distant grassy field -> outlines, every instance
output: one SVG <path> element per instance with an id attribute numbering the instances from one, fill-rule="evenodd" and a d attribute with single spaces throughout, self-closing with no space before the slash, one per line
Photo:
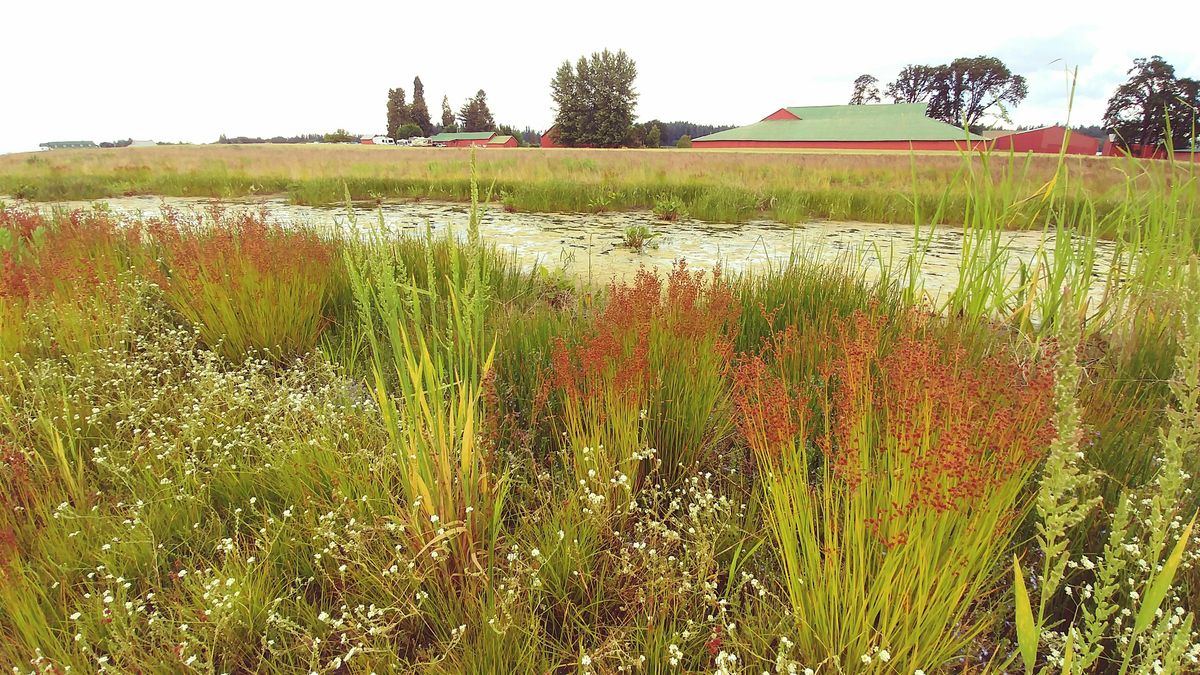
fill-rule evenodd
<path id="1" fill-rule="evenodd" d="M 591 212 L 683 206 L 686 216 L 729 223 L 764 217 L 788 223 L 820 218 L 888 223 L 937 222 L 960 223 L 968 219 L 971 173 L 984 171 L 985 159 L 948 153 L 872 155 L 829 152 L 744 152 L 732 151 L 520 149 L 478 151 L 478 163 L 482 184 L 493 189 L 493 199 L 514 210 Z M 0 156 L 0 193 L 41 201 L 100 198 L 125 195 L 199 196 L 230 199 L 253 195 L 286 193 L 294 203 L 314 205 L 342 203 L 347 192 L 355 200 L 424 198 L 463 201 L 469 199 L 469 149 L 393 148 L 347 145 L 216 145 L 86 150 Z M 1173 168 L 1161 162 L 1146 164 L 1105 158 L 1075 157 L 1066 159 L 1072 182 L 1061 194 L 1070 203 L 1086 204 L 1102 215 L 1155 199 L 1172 180 L 1172 173 L 1195 168 Z M 1058 158 L 995 155 L 987 160 L 997 198 L 1011 201 L 1037 193 L 1055 174 Z M 1027 209 L 1015 209 L 1007 228 L 1041 226 L 1035 199 Z"/>

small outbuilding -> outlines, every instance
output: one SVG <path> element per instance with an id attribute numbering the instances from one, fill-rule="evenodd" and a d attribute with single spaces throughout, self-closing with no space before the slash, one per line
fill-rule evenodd
<path id="1" fill-rule="evenodd" d="M 963 129 L 928 117 L 926 103 L 882 104 L 790 107 L 778 109 L 759 122 L 691 139 L 693 148 L 725 148 L 836 149 L 874 151 L 950 151 L 981 147 L 986 139 Z"/>
<path id="2" fill-rule="evenodd" d="M 1058 154 L 1066 142 L 1066 154 L 1077 155 L 1095 155 L 1100 152 L 1101 140 L 1078 132 L 1072 131 L 1062 126 L 1054 125 L 1035 129 L 1018 131 L 996 130 L 985 132 L 985 136 L 991 138 L 991 147 L 996 150 L 1004 151 Z"/>
<path id="3" fill-rule="evenodd" d="M 515 136 L 510 135 L 497 135 L 490 138 L 485 146 L 489 148 L 508 147 L 518 147 L 519 144 Z"/>

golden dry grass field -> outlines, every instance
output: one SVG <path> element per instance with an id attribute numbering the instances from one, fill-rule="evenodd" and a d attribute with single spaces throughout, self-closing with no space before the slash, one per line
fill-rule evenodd
<path id="1" fill-rule="evenodd" d="M 964 222 L 973 174 L 990 174 L 998 196 L 1011 200 L 1037 193 L 1059 170 L 1056 156 L 960 155 L 955 153 L 871 154 L 823 151 L 819 152 L 551 149 L 483 149 L 475 153 L 481 185 L 492 190 L 492 198 L 515 210 L 592 212 L 660 207 L 675 202 L 691 217 L 729 223 L 764 217 L 790 223 L 820 218 L 905 223 L 933 218 L 945 222 Z M 469 199 L 470 149 L 404 148 L 351 145 L 273 145 L 263 144 L 72 150 L 0 156 L 0 194 L 45 201 L 145 194 L 233 199 L 259 194 L 288 194 L 293 203 L 338 204 L 348 195 L 354 200 L 423 198 L 462 201 Z M 1162 162 L 1141 163 L 1110 158 L 1070 157 L 1063 161 L 1072 181 L 1063 194 L 1068 200 L 1085 201 L 1104 213 L 1128 203 L 1127 189 L 1150 195 L 1164 188 L 1174 174 L 1192 172 L 1194 167 L 1173 168 Z M 1039 225 L 1032 211 L 1004 225 L 1011 228 Z"/>

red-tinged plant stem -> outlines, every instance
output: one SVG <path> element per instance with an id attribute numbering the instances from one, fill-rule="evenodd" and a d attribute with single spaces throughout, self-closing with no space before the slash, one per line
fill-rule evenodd
<path id="1" fill-rule="evenodd" d="M 997 565 L 1009 551 L 1014 529 L 1028 505 L 1025 487 L 1049 438 L 1049 378 L 1042 368 L 1028 369 L 1007 355 L 976 366 L 923 335 L 921 322 L 912 318 L 913 337 L 902 339 L 887 354 L 879 351 L 881 321 L 857 315 L 840 326 L 836 352 L 815 390 L 810 375 L 779 368 L 773 350 L 804 348 L 786 342 L 796 334 L 782 335 L 768 354 L 747 356 L 739 363 L 735 386 L 740 428 L 757 461 L 796 624 L 797 641 L 804 653 L 853 673 L 878 650 L 886 650 L 898 672 L 938 668 L 958 657 L 989 625 L 976 603 L 995 589 Z M 825 423 L 813 424 L 814 402 Z"/>

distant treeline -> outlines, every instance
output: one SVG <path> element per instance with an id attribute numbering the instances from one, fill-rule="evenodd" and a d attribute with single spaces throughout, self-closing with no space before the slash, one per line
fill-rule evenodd
<path id="1" fill-rule="evenodd" d="M 732 125 L 708 125 L 682 121 L 664 122 L 660 120 L 651 120 L 633 126 L 626 144 L 633 147 L 652 146 L 674 147 L 682 136 L 693 138 L 732 128 Z M 340 129 L 330 134 L 306 134 L 293 136 L 256 137 L 220 135 L 217 144 L 287 144 L 355 142 L 359 136 Z M 529 127 L 519 130 L 512 126 L 503 124 L 496 127 L 498 133 L 517 137 L 521 145 L 536 146 L 540 144 L 541 133 Z M 118 141 L 116 147 L 128 145 L 131 141 Z M 656 126 L 658 130 L 657 144 L 652 131 Z M 434 125 L 435 134 L 443 129 L 438 125 Z"/>
<path id="2" fill-rule="evenodd" d="M 692 139 L 702 136 L 733 128 L 735 125 L 711 125 L 699 124 L 683 121 L 663 122 L 659 120 L 652 120 L 643 124 L 643 126 L 649 126 L 658 125 L 660 132 L 660 146 L 675 147 L 680 138 L 686 135 Z"/>
<path id="3" fill-rule="evenodd" d="M 1073 125 L 1069 127 L 1073 132 L 1082 135 L 1100 139 L 1107 139 L 1107 133 L 1102 125 Z M 1050 126 L 1058 126 L 1055 124 L 1037 124 L 1035 125 L 1019 125 L 1014 128 L 1018 131 L 1025 131 L 1042 128 Z"/>
<path id="4" fill-rule="evenodd" d="M 325 138 L 325 134 L 307 134 L 296 136 L 277 136 L 268 138 L 239 136 L 233 137 L 228 137 L 222 133 L 217 142 L 219 144 L 248 144 L 263 143 L 294 144 L 318 142 L 322 142 Z"/>

